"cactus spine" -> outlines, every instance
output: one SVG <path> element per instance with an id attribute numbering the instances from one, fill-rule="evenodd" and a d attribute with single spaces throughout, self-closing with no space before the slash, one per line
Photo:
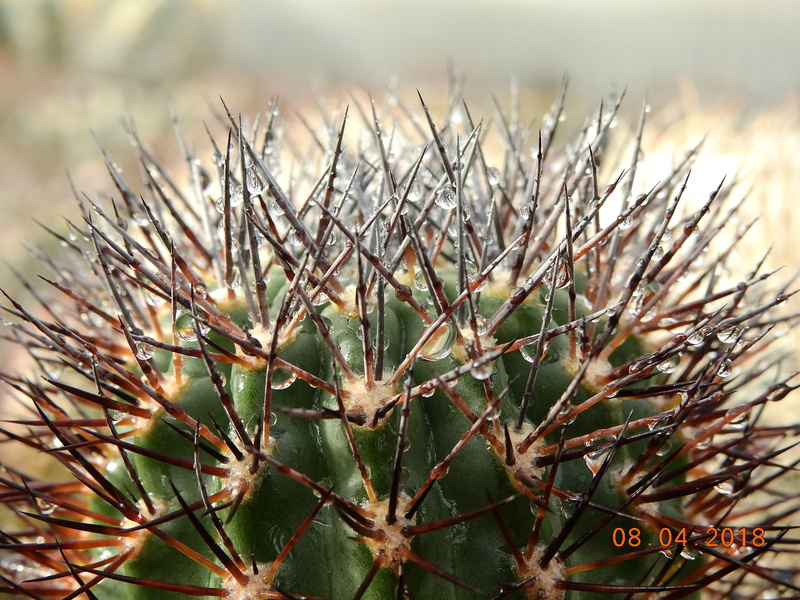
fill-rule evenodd
<path id="1" fill-rule="evenodd" d="M 731 590 L 793 585 L 793 573 L 771 569 L 766 561 L 787 548 L 782 527 L 795 509 L 779 478 L 785 473 L 783 432 L 759 424 L 760 411 L 793 389 L 779 362 L 762 361 L 784 292 L 771 293 L 759 263 L 743 281 L 726 285 L 721 274 L 740 232 L 725 243 L 717 235 L 738 209 L 721 183 L 695 211 L 681 211 L 693 151 L 644 194 L 634 195 L 641 126 L 628 165 L 612 165 L 607 150 L 617 108 L 594 115 L 564 152 L 552 146 L 563 105 L 563 94 L 535 136 L 502 114 L 495 133 L 456 101 L 438 125 L 420 96 L 422 108 L 358 106 L 313 134 L 312 148 L 281 161 L 286 139 L 274 106 L 250 129 L 225 108 L 226 138 L 212 138 L 213 164 L 199 162 L 181 136 L 189 186 L 169 175 L 131 131 L 145 185 L 139 192 L 107 161 L 117 191 L 109 202 L 80 200 L 85 224 L 60 237 L 69 260 L 46 259 L 60 303 L 47 300 L 35 311 L 8 297 L 12 333 L 40 365 L 40 379 L 2 375 L 11 388 L 34 403 L 23 431 L 3 430 L 7 440 L 46 452 L 71 476 L 64 482 L 36 481 L 20 465 L 6 464 L 2 498 L 17 514 L 16 528 L 3 533 L 3 593 L 36 598 L 282 598 L 506 598 L 543 599 L 731 597 Z M 483 147 L 497 132 L 507 155 L 498 168 Z M 755 510 L 748 500 L 767 492 L 772 512 Z M 355 119 L 367 124 L 363 138 L 347 137 Z"/>

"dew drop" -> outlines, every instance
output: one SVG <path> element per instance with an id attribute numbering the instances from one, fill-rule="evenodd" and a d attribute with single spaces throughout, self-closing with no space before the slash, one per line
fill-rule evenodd
<path id="1" fill-rule="evenodd" d="M 672 547 L 668 547 L 666 548 L 662 548 L 659 552 L 669 559 L 672 559 L 674 555 L 674 551 Z"/>
<path id="2" fill-rule="evenodd" d="M 520 208 L 519 214 L 520 218 L 524 221 L 528 221 L 531 217 L 531 210 L 530 206 L 526 204 Z"/>
<path id="3" fill-rule="evenodd" d="M 536 359 L 536 355 L 538 343 L 538 340 L 528 342 L 520 347 L 520 351 L 522 356 L 527 362 L 532 364 Z M 543 358 L 547 351 L 547 345 L 545 345 L 544 350 L 542 357 Z"/>
<path id="4" fill-rule="evenodd" d="M 676 363 L 671 359 L 666 359 L 657 365 L 657 369 L 661 372 L 666 374 L 673 373 L 676 368 Z"/>
<path id="5" fill-rule="evenodd" d="M 742 410 L 738 408 L 731 408 L 726 414 L 726 421 L 728 421 L 728 426 L 732 429 L 738 430 L 745 429 L 749 422 L 751 414 L 749 410 Z"/>
<path id="6" fill-rule="evenodd" d="M 446 210 L 451 210 L 457 207 L 457 197 L 455 189 L 451 184 L 448 183 L 443 185 L 437 190 L 435 200 L 436 205 Z"/>
<path id="7" fill-rule="evenodd" d="M 730 376 L 733 370 L 732 361 L 726 358 L 720 365 L 717 370 L 717 375 L 724 378 Z"/>
<path id="8" fill-rule="evenodd" d="M 659 310 L 658 307 L 654 307 L 639 318 L 641 323 L 647 323 L 653 321 L 658 314 Z"/>
<path id="9" fill-rule="evenodd" d="M 693 346 L 697 346 L 703 343 L 705 337 L 701 331 L 697 331 L 688 336 L 686 341 L 688 345 Z"/>
<path id="10" fill-rule="evenodd" d="M 561 289 L 567 287 L 571 280 L 567 261 L 565 260 L 560 261 L 554 279 L 551 275 L 550 280 L 551 284 L 557 289 Z"/>
<path id="11" fill-rule="evenodd" d="M 292 385 L 298 377 L 295 373 L 282 368 L 276 368 L 272 374 L 271 387 L 272 390 L 278 391 L 286 389 Z"/>
<path id="12" fill-rule="evenodd" d="M 636 373 L 644 369 L 648 365 L 648 360 L 638 360 L 633 362 L 629 367 L 629 373 Z"/>
<path id="13" fill-rule="evenodd" d="M 46 501 L 41 498 L 37 497 L 36 502 L 39 512 L 43 515 L 50 515 L 56 510 L 56 505 Z"/>
<path id="14" fill-rule="evenodd" d="M 584 459 L 590 471 L 595 475 L 599 472 L 609 448 L 602 448 L 598 449 L 594 449 L 584 455 Z"/>
<path id="15" fill-rule="evenodd" d="M 180 339 L 187 342 L 192 342 L 197 340 L 197 334 L 194 325 L 194 320 L 191 314 L 187 312 L 183 312 L 178 315 L 174 324 L 174 331 L 176 336 Z"/>
<path id="16" fill-rule="evenodd" d="M 472 367 L 470 371 L 471 374 L 476 380 L 483 381 L 489 378 L 493 374 L 495 366 L 494 361 L 490 361 L 482 364 L 477 364 Z"/>
<path id="17" fill-rule="evenodd" d="M 491 167 L 487 169 L 487 175 L 488 181 L 490 185 L 497 185 L 501 183 L 502 177 L 501 173 L 496 167 Z"/>
<path id="18" fill-rule="evenodd" d="M 680 554 L 680 556 L 686 560 L 692 561 L 696 560 L 698 556 L 698 552 L 693 548 L 686 546 L 684 546 Z"/>
<path id="19" fill-rule="evenodd" d="M 271 214 L 275 216 L 281 216 L 285 213 L 283 209 L 277 201 L 273 199 L 269 202 L 268 209 Z"/>
<path id="20" fill-rule="evenodd" d="M 293 246 L 298 246 L 302 245 L 302 241 L 296 230 L 292 227 L 287 234 L 287 239 L 289 243 Z"/>
<path id="21" fill-rule="evenodd" d="M 321 306 L 329 301 L 329 296 L 323 291 L 319 291 L 312 299 L 312 305 L 317 306 Z"/>
<path id="22" fill-rule="evenodd" d="M 266 177 L 257 165 L 253 164 L 248 167 L 246 171 L 246 177 L 247 187 L 250 194 L 255 196 L 264 193 L 268 188 L 268 183 Z"/>
<path id="23" fill-rule="evenodd" d="M 131 217 L 136 224 L 140 227 L 144 228 L 150 226 L 150 221 L 148 217 L 138 212 L 131 212 Z"/>
<path id="24" fill-rule="evenodd" d="M 135 354 L 137 359 L 144 361 L 151 359 L 154 356 L 156 348 L 153 345 L 143 341 L 137 341 L 135 344 Z"/>
<path id="25" fill-rule="evenodd" d="M 713 440 L 713 436 L 708 436 L 701 439 L 694 445 L 699 450 L 706 450 L 712 446 Z"/>
<path id="26" fill-rule="evenodd" d="M 450 353 L 455 343 L 456 337 L 456 332 L 454 327 L 448 323 L 440 327 L 423 346 L 420 351 L 419 358 L 423 360 L 432 361 L 440 360 L 447 357 Z"/>
<path id="27" fill-rule="evenodd" d="M 713 487 L 719 494 L 726 496 L 730 496 L 734 495 L 736 490 L 733 481 L 729 480 L 725 480 Z"/>
<path id="28" fill-rule="evenodd" d="M 408 202 L 415 203 L 419 202 L 423 196 L 423 187 L 421 183 L 416 181 L 411 184 L 406 195 Z"/>
<path id="29" fill-rule="evenodd" d="M 487 331 L 488 321 L 483 315 L 477 314 L 475 317 L 475 321 L 477 332 L 479 336 L 485 335 Z"/>
<path id="30" fill-rule="evenodd" d="M 619 225 L 619 229 L 623 230 L 627 230 L 631 228 L 633 225 L 633 220 L 632 215 L 628 215 Z"/>
<path id="31" fill-rule="evenodd" d="M 423 292 L 428 291 L 429 287 L 423 271 L 420 270 L 416 272 L 413 283 L 414 287 L 418 290 Z"/>
<path id="32" fill-rule="evenodd" d="M 230 204 L 231 208 L 239 206 L 243 203 L 244 199 L 243 194 L 243 189 L 242 185 L 237 185 L 232 189 L 230 196 Z"/>
<path id="33" fill-rule="evenodd" d="M 737 326 L 732 326 L 724 328 L 718 331 L 716 335 L 718 340 L 723 343 L 730 343 L 734 342 L 737 337 L 739 332 Z"/>

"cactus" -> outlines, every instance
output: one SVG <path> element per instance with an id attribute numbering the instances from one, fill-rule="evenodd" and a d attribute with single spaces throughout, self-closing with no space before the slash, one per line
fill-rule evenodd
<path id="1" fill-rule="evenodd" d="M 37 378 L 1 375 L 31 414 L 1 431 L 8 444 L 31 447 L 59 465 L 61 479 L 36 479 L 23 464 L 5 463 L 0 493 L 12 516 L 2 533 L 1 591 L 7 595 L 35 598 L 160 599 L 190 597 L 245 599 L 294 598 L 538 599 L 756 597 L 760 590 L 794 589 L 796 570 L 769 563 L 791 549 L 790 521 L 796 506 L 787 487 L 789 431 L 761 424 L 763 409 L 791 392 L 791 377 L 771 351 L 774 325 L 792 322 L 775 308 L 791 295 L 771 286 L 761 261 L 740 281 L 731 281 L 727 266 L 746 226 L 726 238 L 719 234 L 738 212 L 731 186 L 720 185 L 698 206 L 683 208 L 693 150 L 644 194 L 634 195 L 645 109 L 626 165 L 613 164 L 610 137 L 620 103 L 596 113 L 562 152 L 553 144 L 564 101 L 563 91 L 536 135 L 502 112 L 495 131 L 454 100 L 438 123 L 420 96 L 419 110 L 390 97 L 385 106 L 358 103 L 311 133 L 311 148 L 301 150 L 300 135 L 286 136 L 275 104 L 250 127 L 226 109 L 218 116 L 228 135 L 210 139 L 212 162 L 202 163 L 178 131 L 187 173 L 171 176 L 130 129 L 145 186 L 137 191 L 106 156 L 116 192 L 106 201 L 78 198 L 84 222 L 57 236 L 65 256 L 44 256 L 52 295 L 28 287 L 41 304 L 36 309 L 6 295 L 10 336 L 36 360 Z M 359 138 L 353 120 L 367 124 Z"/>

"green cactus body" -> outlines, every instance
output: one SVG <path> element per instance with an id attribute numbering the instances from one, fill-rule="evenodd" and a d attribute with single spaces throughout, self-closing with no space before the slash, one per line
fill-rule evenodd
<path id="1" fill-rule="evenodd" d="M 570 358 L 565 337 L 551 339 L 523 426 L 510 426 L 508 440 L 488 419 L 505 424 L 516 422 L 525 382 L 517 375 L 530 371 L 530 349 L 509 351 L 507 356 L 528 355 L 507 371 L 504 352 L 484 365 L 470 366 L 468 340 L 476 339 L 469 328 L 450 321 L 442 334 L 415 351 L 414 347 L 429 327 L 407 303 L 390 294 L 383 307 L 383 379 L 370 385 L 364 375 L 363 333 L 355 298 L 343 308 L 327 302 L 318 308 L 331 337 L 352 371 L 349 377 L 339 369 L 310 317 L 305 317 L 281 345 L 276 356 L 304 372 L 342 386 L 340 396 L 367 480 L 363 477 L 346 430 L 340 419 L 311 419 L 291 415 L 291 409 L 341 411 L 336 397 L 297 378 L 289 385 L 279 382 L 271 393 L 272 417 L 263 455 L 321 484 L 315 490 L 263 460 L 251 471 L 252 457 L 241 461 L 229 456 L 235 472 L 222 477 L 206 476 L 208 491 L 242 493 L 242 499 L 224 529 L 240 556 L 250 557 L 264 573 L 311 513 L 316 515 L 305 532 L 260 590 L 291 589 L 297 594 L 351 599 L 373 567 L 381 566 L 363 598 L 393 598 L 399 573 L 413 597 L 471 598 L 490 581 L 492 590 L 527 578 L 556 583 L 570 563 L 579 565 L 618 552 L 608 534 L 583 546 L 566 565 L 555 559 L 545 567 L 535 564 L 537 553 L 519 565 L 495 518 L 514 525 L 513 545 L 523 548 L 536 520 L 537 503 L 545 503 L 542 491 L 519 480 L 519 472 L 530 482 L 547 480 L 547 468 L 538 466 L 538 444 L 514 453 L 513 464 L 508 464 L 508 448 L 521 443 L 546 416 L 573 377 L 567 364 Z M 180 573 L 179 583 L 238 589 L 229 577 L 223 578 L 161 540 L 149 538 L 126 566 L 126 574 L 168 580 Z M 255 357 L 229 369 L 225 387 L 236 413 L 252 438 L 263 412 L 268 360 Z M 135 466 L 149 494 L 163 502 L 161 514 L 182 510 L 172 486 L 180 490 L 185 505 L 202 500 L 194 470 L 138 456 Z M 227 420 L 207 367 L 200 358 L 190 358 L 181 368 L 182 387 L 170 399 L 207 426 Z M 571 425 L 582 434 L 625 422 L 625 409 L 644 419 L 656 413 L 649 401 L 625 403 L 611 398 L 590 409 Z M 156 424 L 132 439 L 137 446 L 192 461 L 193 445 L 165 424 Z M 608 448 L 599 445 L 583 460 L 573 461 L 557 475 L 558 488 L 576 493 L 587 489 Z M 546 286 L 515 309 L 514 331 L 532 334 L 541 330 L 549 291 Z M 577 500 L 553 496 L 550 509 L 537 526 L 546 537 L 554 536 Z M 164 527 L 168 535 L 190 543 L 199 554 L 212 558 L 190 520 L 186 515 Z M 645 564 L 632 571 L 630 560 L 593 573 L 591 581 L 634 584 Z M 605 477 L 591 500 L 615 511 L 626 497 L 611 477 Z M 397 472 L 396 452 L 403 402 L 409 385 L 431 388 L 407 403 L 402 468 Z M 498 285 L 484 293 L 477 315 L 488 320 L 510 295 Z M 332 502 L 318 508 L 324 488 L 330 488 L 371 524 L 359 521 Z M 479 343 L 489 350 L 517 341 L 519 335 L 498 331 L 498 336 L 479 335 Z M 630 468 L 634 457 L 629 446 L 615 449 L 614 472 Z M 396 378 L 397 368 L 415 352 L 424 357 L 406 377 Z M 138 585 L 129 592 L 134 598 L 161 598 L 165 592 Z M 464 584 L 460 587 L 444 577 L 433 577 L 422 565 L 432 563 Z M 415 535 L 416 525 L 454 520 L 454 525 Z M 572 543 L 599 521 L 600 513 L 565 538 Z M 565 297 L 562 310 L 552 310 L 549 329 L 566 323 Z M 498 503 L 496 510 L 459 522 L 460 517 L 492 505 Z M 427 305 L 431 292 L 415 290 L 414 298 Z M 392 524 L 387 521 L 390 497 L 397 498 Z M 595 387 L 580 387 L 575 396 L 586 400 Z M 534 599 L 543 586 L 535 583 L 525 593 Z M 410 504 L 421 489 L 426 491 L 424 504 Z M 607 527 L 628 523 L 617 517 Z M 396 403 L 398 407 L 383 414 L 381 409 Z M 370 331 L 378 324 L 373 310 Z M 261 347 L 270 346 L 267 331 Z M 550 435 L 543 440 L 557 443 L 557 437 Z M 549 598 L 562 592 L 548 590 Z"/>
<path id="2" fill-rule="evenodd" d="M 701 590 L 722 594 L 747 563 L 767 551 L 769 517 L 735 509 L 737 501 L 774 480 L 781 448 L 751 419 L 752 409 L 788 394 L 789 382 L 762 368 L 742 378 L 752 385 L 762 374 L 774 381 L 768 392 L 742 396 L 730 366 L 767 347 L 770 308 L 784 299 L 743 301 L 763 279 L 755 272 L 738 286 L 720 287 L 711 269 L 694 270 L 697 257 L 716 235 L 726 215 L 708 207 L 684 217 L 674 213 L 686 185 L 683 164 L 645 195 L 631 196 L 632 178 L 619 192 L 619 176 L 599 195 L 598 172 L 613 115 L 599 115 L 596 130 L 585 129 L 556 176 L 543 167 L 560 109 L 556 105 L 529 163 L 515 148 L 502 172 L 486 167 L 480 127 L 460 132 L 452 118 L 438 129 L 429 118 L 430 146 L 390 161 L 389 148 L 420 137 L 419 126 L 387 141 L 374 114 L 374 139 L 356 152 L 346 150 L 344 127 L 332 134 L 321 179 L 292 176 L 291 183 L 309 183 L 308 200 L 292 202 L 276 177 L 277 126 L 270 115 L 260 147 L 232 116 L 228 150 L 215 147 L 217 180 L 188 155 L 194 200 L 157 175 L 152 156 L 137 142 L 149 195 L 140 197 L 111 169 L 123 201 L 114 204 L 116 219 L 96 204 L 86 211 L 86 243 L 66 241 L 85 256 L 92 279 L 65 268 L 53 279 L 74 315 L 42 319 L 10 300 L 32 354 L 51 353 L 73 366 L 72 377 L 55 378 L 45 367 L 45 384 L 10 382 L 39 405 L 31 437 L 14 437 L 57 458 L 78 482 L 64 487 L 5 479 L 7 500 L 46 542 L 27 543 L 25 535 L 7 535 L 3 548 L 19 557 L 19 573 L 34 572 L 42 577 L 7 578 L 6 593 L 40 597 L 157 600 L 190 596 L 242 600 L 305 598 L 590 600 L 594 598 L 700 598 Z M 707 546 L 709 526 L 720 527 L 765 543 L 738 542 L 721 551 Z M 622 207 L 609 218 L 599 211 L 619 195 Z M 691 235 L 710 211 L 708 234 Z"/>

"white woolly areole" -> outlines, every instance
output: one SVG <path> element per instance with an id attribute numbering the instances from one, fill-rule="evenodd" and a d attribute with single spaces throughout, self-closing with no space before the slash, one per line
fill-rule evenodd
<path id="1" fill-rule="evenodd" d="M 410 499 L 406 494 L 400 493 L 397 503 L 395 521 L 390 523 L 388 519 L 389 499 L 378 500 L 363 506 L 369 513 L 369 517 L 373 522 L 372 529 L 376 535 L 362 538 L 375 558 L 381 558 L 383 565 L 392 569 L 396 572 L 398 567 L 404 562 L 406 554 L 408 554 L 413 536 L 404 532 L 405 528 L 411 527 L 416 523 L 413 518 L 409 519 L 404 516 L 405 511 Z"/>
<path id="2" fill-rule="evenodd" d="M 515 464 L 507 465 L 505 456 L 499 457 L 508 472 L 509 480 L 517 490 L 525 494 L 530 494 L 530 485 L 520 480 L 520 476 L 524 476 L 533 481 L 542 480 L 544 468 L 533 465 L 533 461 L 539 454 L 538 450 L 543 444 L 541 439 L 537 440 L 526 449 L 524 453 L 519 453 L 517 449 L 534 430 L 534 426 L 524 421 L 519 430 L 515 427 L 509 427 L 508 432 L 515 459 Z"/>
<path id="3" fill-rule="evenodd" d="M 363 416 L 365 420 L 363 426 L 372 429 L 379 429 L 385 419 L 377 417 L 378 410 L 384 409 L 387 399 L 396 396 L 396 387 L 381 381 L 373 382 L 372 388 L 367 389 L 366 380 L 362 375 L 353 379 L 345 381 L 342 389 L 345 409 L 350 416 Z"/>
<path id="4" fill-rule="evenodd" d="M 530 557 L 522 564 L 517 564 L 517 571 L 520 578 L 520 583 L 525 583 L 524 592 L 527 600 L 563 600 L 565 596 L 565 591 L 557 585 L 563 581 L 566 575 L 564 566 L 554 556 L 543 569 L 539 564 L 545 549 L 542 545 L 535 549 Z"/>
<path id="5" fill-rule="evenodd" d="M 613 369 L 609 361 L 604 358 L 591 358 L 581 384 L 590 393 L 595 394 L 605 389 Z M 563 367 L 567 373 L 574 377 L 582 367 L 582 363 L 575 357 L 566 356 L 562 362 Z"/>
<path id="6" fill-rule="evenodd" d="M 259 600 L 276 597 L 273 587 L 272 575 L 270 573 L 270 567 L 272 563 L 261 563 L 256 565 L 258 573 L 255 572 L 252 565 L 248 565 L 243 571 L 247 578 L 247 582 L 242 584 L 235 579 L 232 575 L 227 577 L 223 584 L 227 593 L 225 597 L 229 600 Z"/>

